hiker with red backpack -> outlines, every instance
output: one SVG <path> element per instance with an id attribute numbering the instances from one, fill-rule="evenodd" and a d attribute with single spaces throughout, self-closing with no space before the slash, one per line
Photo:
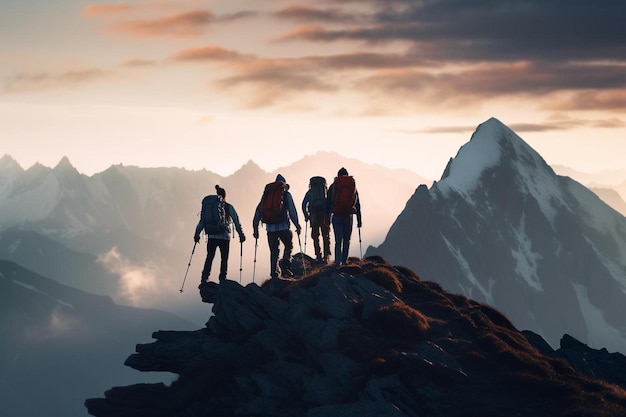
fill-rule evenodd
<path id="1" fill-rule="evenodd" d="M 335 265 L 346 264 L 348 256 L 350 244 L 350 240 L 353 228 L 353 214 L 356 214 L 357 220 L 357 229 L 362 227 L 361 211 L 359 198 L 354 178 L 348 174 L 348 171 L 342 167 L 338 172 L 338 174 L 329 188 L 326 209 L 327 215 L 332 216 L 332 223 L 335 241 Z"/>
<path id="2" fill-rule="evenodd" d="M 316 258 L 316 262 L 327 263 L 330 255 L 330 219 L 326 212 L 327 189 L 325 177 L 315 176 L 310 178 L 309 183 L 309 189 L 306 193 L 302 202 L 302 210 L 304 214 L 305 222 L 311 221 L 311 237 L 313 241 Z M 319 241 L 320 236 L 322 237 L 323 251 Z"/>
<path id="3" fill-rule="evenodd" d="M 226 195 L 225 189 L 216 184 L 216 195 L 210 195 L 205 197 L 202 202 L 201 218 L 197 225 L 194 236 L 194 242 L 198 243 L 200 239 L 200 235 L 203 230 L 207 236 L 207 255 L 201 277 L 200 290 L 203 286 L 208 285 L 211 268 L 217 249 L 219 248 L 221 257 L 219 280 L 221 282 L 227 278 L 227 274 L 229 251 L 230 244 L 231 222 L 234 226 L 239 236 L 240 243 L 245 242 L 245 236 L 241 227 L 238 215 L 234 207 L 225 201 Z"/>
<path id="4" fill-rule="evenodd" d="M 253 220 L 253 235 L 256 240 L 259 236 L 258 223 L 262 222 L 266 225 L 267 236 L 270 252 L 270 276 L 274 282 L 278 279 L 279 255 L 279 245 L 281 241 L 285 247 L 280 264 L 280 272 L 283 277 L 290 277 L 294 275 L 291 266 L 291 255 L 293 248 L 293 234 L 290 228 L 290 222 L 296 227 L 296 233 L 300 236 L 301 230 L 295 205 L 291 194 L 288 190 L 289 186 L 282 175 L 278 174 L 275 181 L 266 185 L 261 200 L 256 208 Z"/>

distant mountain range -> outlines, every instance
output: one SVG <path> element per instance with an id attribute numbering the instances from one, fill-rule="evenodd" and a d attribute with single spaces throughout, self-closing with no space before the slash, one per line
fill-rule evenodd
<path id="1" fill-rule="evenodd" d="M 620 189 L 620 193 L 625 200 L 626 198 L 626 193 L 622 193 L 622 190 L 626 192 L 626 168 L 619 170 L 610 170 L 593 173 L 584 172 L 561 165 L 552 165 L 553 169 L 560 175 L 567 176 L 574 178 L 578 181 L 591 187 L 597 186 L 600 187 L 615 187 L 616 189 Z"/>
<path id="2" fill-rule="evenodd" d="M 622 170 L 610 171 L 602 172 L 593 174 L 577 171 L 567 167 L 557 165 L 553 167 L 557 174 L 570 177 L 583 184 L 589 188 L 608 204 L 622 214 L 626 216 L 626 169 Z"/>
<path id="3" fill-rule="evenodd" d="M 623 215 L 626 216 L 626 202 L 622 197 L 619 192 L 612 188 L 603 188 L 597 186 L 588 188 L 597 195 L 605 202 L 610 206 Z M 625 189 L 626 192 L 626 186 Z"/>
<path id="4" fill-rule="evenodd" d="M 323 152 L 305 158 L 269 174 L 250 161 L 230 176 L 222 177 L 209 171 L 191 171 L 175 168 L 142 168 L 118 165 L 89 177 L 79 173 L 65 157 L 53 168 L 35 165 L 24 171 L 8 154 L 0 160 L 0 255 L 28 268 L 59 279 L 62 283 L 98 293 L 105 292 L 120 303 L 172 309 L 179 313 L 193 302 L 188 298 L 174 297 L 180 287 L 193 245 L 193 237 L 202 198 L 206 195 L 215 193 L 215 185 L 219 184 L 227 190 L 227 200 L 235 206 L 248 239 L 240 255 L 238 240 L 233 241 L 229 266 L 230 278 L 239 279 L 240 261 L 243 269 L 242 278 L 246 283 L 252 281 L 254 269 L 257 281 L 269 276 L 269 252 L 263 231 L 256 252 L 251 227 L 254 210 L 259 201 L 265 184 L 274 180 L 278 172 L 286 177 L 304 228 L 304 221 L 300 207 L 311 176 L 322 175 L 331 183 L 339 168 L 344 167 L 356 178 L 362 204 L 363 216 L 362 243 L 354 242 L 351 253 L 356 256 L 369 245 L 381 242 L 415 187 L 426 180 L 408 170 L 393 170 L 345 158 L 333 153 Z M 206 250 L 203 243 L 195 252 L 186 287 L 197 295 L 197 285 Z M 93 276 L 79 284 L 72 275 L 58 274 L 50 269 L 65 267 L 65 261 L 82 265 L 83 270 L 93 264 Z M 133 287 L 132 297 L 119 290 L 109 292 L 113 279 L 100 279 L 109 272 L 115 273 L 120 286 Z M 62 250 L 49 248 L 54 241 L 82 255 L 72 261 L 62 255 Z M 300 240 L 302 250 L 313 251 L 309 230 L 304 230 Z M 17 236 L 18 231 L 35 233 L 45 236 L 38 247 L 36 235 Z M 199 305 L 196 317 L 207 317 L 204 306 Z M 59 251 L 57 262 L 47 254 Z M 150 274 L 150 279 L 136 279 L 139 274 Z"/>
<path id="5" fill-rule="evenodd" d="M 168 374 L 137 375 L 122 365 L 124 359 L 133 352 L 137 341 L 150 341 L 152 332 L 158 329 L 171 330 L 185 330 L 193 327 L 190 323 L 166 312 L 125 307 L 114 304 L 109 297 L 94 295 L 62 285 L 53 280 L 31 272 L 11 262 L 0 260 L 0 414 L 4 417 L 32 417 L 47 416 L 82 417 L 87 415 L 82 403 L 86 397 L 102 394 L 111 385 L 161 381 L 168 382 L 174 378 Z"/>
<path id="6" fill-rule="evenodd" d="M 626 352 L 626 219 L 582 185 L 568 177 L 558 176 L 533 149 L 509 128 L 496 119 L 491 119 L 478 127 L 471 139 L 448 164 L 441 178 L 431 188 L 419 187 L 391 228 L 384 242 L 367 250 L 367 255 L 382 255 L 392 263 L 408 266 L 423 278 L 435 280 L 449 291 L 461 293 L 502 310 L 518 328 L 529 329 L 541 334 L 554 346 L 565 331 L 593 346 Z"/>

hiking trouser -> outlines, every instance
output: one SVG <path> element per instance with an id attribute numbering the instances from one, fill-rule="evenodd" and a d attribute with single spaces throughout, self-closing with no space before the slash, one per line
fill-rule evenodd
<path id="1" fill-rule="evenodd" d="M 330 255 L 330 227 L 329 220 L 324 211 L 315 213 L 311 213 L 310 217 L 311 227 L 311 237 L 313 241 L 316 258 L 322 258 L 322 251 L 319 239 L 321 234 L 323 246 L 323 258 L 327 260 Z"/>
<path id="2" fill-rule="evenodd" d="M 278 268 L 279 248 L 279 243 L 282 242 L 284 246 L 284 251 L 281 264 L 289 266 L 291 265 L 290 259 L 293 248 L 293 233 L 289 228 L 284 230 L 267 232 L 267 236 L 270 252 L 270 276 L 274 278 L 278 277 L 277 266 Z"/>
<path id="3" fill-rule="evenodd" d="M 335 264 L 346 263 L 348 256 L 350 244 L 350 240 L 353 227 L 353 214 L 333 214 L 332 218 L 332 222 L 335 240 Z"/>
<path id="4" fill-rule="evenodd" d="M 212 265 L 216 252 L 217 248 L 219 248 L 221 258 L 219 280 L 226 279 L 227 274 L 229 251 L 230 239 L 225 239 L 209 238 L 207 242 L 207 255 L 201 277 L 202 277 L 202 282 L 208 281 L 210 274 Z"/>

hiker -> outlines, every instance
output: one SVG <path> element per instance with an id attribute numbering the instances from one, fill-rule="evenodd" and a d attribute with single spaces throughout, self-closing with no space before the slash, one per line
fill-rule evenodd
<path id="1" fill-rule="evenodd" d="M 197 244 L 200 239 L 200 234 L 204 230 L 207 235 L 207 255 L 201 277 L 200 288 L 204 285 L 208 284 L 212 263 L 214 259 L 217 248 L 219 248 L 221 257 L 219 278 L 219 282 L 224 281 L 227 277 L 228 262 L 231 233 L 231 223 L 233 224 L 239 236 L 240 243 L 245 242 L 245 236 L 241 227 L 238 215 L 234 207 L 225 201 L 226 197 L 226 191 L 218 185 L 216 185 L 216 195 L 208 196 L 203 199 L 201 218 L 197 225 L 194 236 L 194 240 Z"/>
<path id="2" fill-rule="evenodd" d="M 315 176 L 310 178 L 309 183 L 309 189 L 306 193 L 302 202 L 302 210 L 304 214 L 305 223 L 310 220 L 311 224 L 311 237 L 313 241 L 316 259 L 319 262 L 327 263 L 330 255 L 330 219 L 326 212 L 327 187 L 325 178 L 320 176 Z M 322 238 L 323 252 L 319 242 L 320 234 Z"/>
<path id="3" fill-rule="evenodd" d="M 360 203 L 358 193 L 355 182 L 353 177 L 348 175 L 348 171 L 342 166 L 328 191 L 326 210 L 328 216 L 332 215 L 332 223 L 335 241 L 335 265 L 346 264 L 348 256 L 351 236 L 353 227 L 353 214 L 357 215 L 357 227 L 361 228 L 362 224 Z"/>
<path id="4" fill-rule="evenodd" d="M 256 240 L 259 236 L 258 226 L 260 221 L 265 223 L 270 253 L 270 278 L 275 282 L 278 278 L 279 243 L 282 242 L 284 246 L 284 252 L 280 264 L 280 270 L 282 277 L 290 277 L 294 275 L 291 266 L 291 255 L 293 248 L 293 234 L 290 228 L 290 221 L 296 228 L 296 233 L 300 235 L 301 230 L 295 205 L 291 194 L 288 190 L 289 186 L 282 175 L 278 174 L 275 181 L 266 185 L 261 200 L 256 208 L 253 220 L 253 235 Z"/>

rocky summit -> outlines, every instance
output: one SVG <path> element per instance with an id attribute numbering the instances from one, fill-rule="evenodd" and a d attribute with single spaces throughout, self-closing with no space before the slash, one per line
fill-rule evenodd
<path id="1" fill-rule="evenodd" d="M 620 374 L 626 361 L 623 355 L 594 350 L 566 335 L 563 347 L 555 351 L 537 334 L 518 331 L 504 315 L 488 305 L 443 290 L 437 283 L 422 280 L 408 268 L 392 265 L 378 256 L 340 266 L 307 267 L 308 274 L 298 280 L 242 286 L 231 280 L 218 285 L 212 315 L 204 328 L 194 331 L 156 331 L 153 343 L 138 345 L 125 364 L 140 371 L 166 371 L 180 375 L 171 385 L 156 383 L 111 388 L 103 397 L 85 401 L 90 414 L 101 417 L 148 416 L 303 416 L 310 417 L 375 416 L 533 416 L 626 416 L 626 394 Z"/>

